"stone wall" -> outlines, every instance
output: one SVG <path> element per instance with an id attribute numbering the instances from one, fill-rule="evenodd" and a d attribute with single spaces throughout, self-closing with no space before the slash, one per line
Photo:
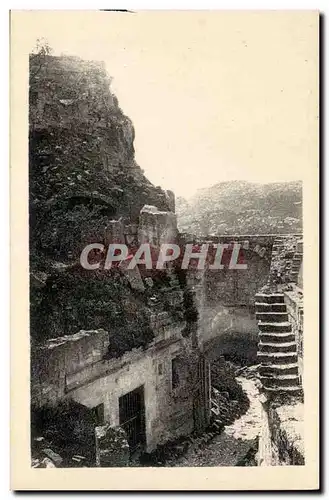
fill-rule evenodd
<path id="1" fill-rule="evenodd" d="M 70 374 L 78 372 L 101 362 L 108 350 L 108 333 L 102 329 L 91 331 L 81 331 L 73 335 L 68 335 L 49 340 L 40 345 L 33 346 L 31 353 L 31 403 L 33 407 L 40 407 L 48 404 L 52 406 L 64 398 L 67 390 L 67 378 Z"/>
<path id="2" fill-rule="evenodd" d="M 157 445 L 182 434 L 188 434 L 192 431 L 193 425 L 192 400 L 187 396 L 185 401 L 180 399 L 180 391 L 184 391 L 184 383 L 183 381 L 179 391 L 173 391 L 171 387 L 171 362 L 181 351 L 181 346 L 177 343 L 168 341 L 146 352 L 133 352 L 123 356 L 117 364 L 111 363 L 112 369 L 108 375 L 101 376 L 94 381 L 72 390 L 70 395 L 75 400 L 89 407 L 93 407 L 103 403 L 105 420 L 113 426 L 119 425 L 119 397 L 139 387 L 144 385 L 147 452 L 153 450 Z"/>
<path id="3" fill-rule="evenodd" d="M 222 257 L 223 269 L 206 269 L 202 271 L 188 270 L 188 281 L 195 290 L 199 313 L 198 330 L 198 340 L 201 345 L 216 338 L 218 345 L 216 356 L 233 350 L 238 356 L 241 349 L 238 344 L 240 343 L 243 351 L 247 348 L 242 344 L 246 342 L 251 353 L 250 362 L 255 361 L 257 349 L 257 323 L 254 312 L 254 299 L 257 292 L 267 281 L 270 267 L 272 246 L 274 239 L 274 235 L 263 236 L 233 235 L 213 237 L 206 237 L 201 240 L 185 233 L 180 235 L 181 246 L 187 243 L 199 244 L 203 243 L 216 244 L 227 244 L 231 246 L 235 243 L 240 244 L 239 262 L 247 265 L 246 269 L 228 269 L 231 257 L 230 249 Z M 235 338 L 230 350 L 229 339 L 225 338 L 225 350 L 220 348 L 222 334 L 240 335 L 240 339 Z"/>
<path id="4" fill-rule="evenodd" d="M 263 400 L 262 411 L 262 429 L 259 441 L 258 466 L 271 466 L 304 465 L 305 461 L 304 440 L 304 404 L 297 400 L 286 403 L 276 403 Z"/>
<path id="5" fill-rule="evenodd" d="M 147 452 L 152 451 L 156 446 L 176 437 L 189 434 L 193 429 L 193 398 L 190 384 L 188 368 L 183 362 L 179 369 L 179 384 L 174 390 L 172 386 L 172 360 L 185 353 L 190 341 L 181 337 L 182 325 L 175 326 L 171 325 L 163 329 L 161 334 L 147 350 L 135 349 L 116 359 L 106 360 L 103 356 L 107 348 L 106 333 L 102 331 L 90 332 L 80 332 L 76 335 L 50 342 L 43 348 L 37 350 L 34 355 L 32 373 L 32 402 L 34 407 L 40 407 L 44 405 L 55 405 L 66 399 L 71 399 L 90 408 L 104 404 L 104 421 L 112 426 L 119 426 L 119 397 L 139 387 L 144 385 Z"/>
<path id="6" fill-rule="evenodd" d="M 256 296 L 256 314 L 258 321 L 259 332 L 258 359 L 260 364 L 259 369 L 259 374 L 262 385 L 262 431 L 259 444 L 259 465 L 304 465 L 304 412 L 302 378 L 303 368 L 303 293 L 297 284 L 302 282 L 297 276 L 302 274 L 301 268 L 302 254 L 302 241 L 299 235 L 289 235 L 285 237 L 277 237 L 274 241 L 270 275 L 270 279 L 266 285 Z"/>
<path id="7" fill-rule="evenodd" d="M 284 293 L 284 298 L 287 309 L 289 321 L 292 326 L 292 332 L 295 338 L 297 349 L 298 363 L 298 367 L 299 375 L 302 381 L 303 371 L 303 292 L 299 287 L 292 285 L 292 290 L 286 291 Z"/>
<path id="8" fill-rule="evenodd" d="M 188 272 L 190 281 L 199 281 L 203 288 L 203 305 L 207 307 L 215 306 L 236 307 L 253 307 L 255 294 L 266 282 L 270 268 L 271 256 L 271 252 L 274 236 L 237 236 L 213 237 L 200 240 L 194 239 L 191 235 L 183 234 L 179 236 L 181 245 L 192 242 L 198 244 L 204 243 L 215 244 L 228 244 L 232 247 L 234 243 L 240 244 L 239 263 L 247 264 L 245 269 L 229 269 L 229 264 L 231 256 L 231 250 L 224 251 L 222 262 L 224 264 L 223 269 L 210 269 L 206 267 L 200 278 L 200 272 L 196 273 L 195 269 Z"/>
<path id="9" fill-rule="evenodd" d="M 207 287 L 207 299 L 208 303 L 213 302 L 222 304 L 226 306 L 252 306 L 254 302 L 254 297 L 257 292 L 266 282 L 270 266 L 273 237 L 257 236 L 231 236 L 227 237 L 218 237 L 218 243 L 223 244 L 230 244 L 237 243 L 241 245 L 240 250 L 241 263 L 246 264 L 246 269 L 229 269 L 228 261 L 222 270 L 208 270 L 206 275 Z"/>

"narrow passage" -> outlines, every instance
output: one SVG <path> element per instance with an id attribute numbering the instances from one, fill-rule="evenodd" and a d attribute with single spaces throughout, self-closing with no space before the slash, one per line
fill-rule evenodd
<path id="1" fill-rule="evenodd" d="M 257 437 L 259 436 L 261 427 L 261 407 L 259 391 L 255 380 L 241 376 L 236 378 L 247 394 L 250 401 L 250 407 L 246 413 L 232 424 L 225 427 L 221 434 L 217 436 L 203 448 L 188 452 L 185 456 L 180 458 L 174 463 L 168 463 L 169 466 L 184 467 L 219 466 L 256 465 L 253 450 L 257 450 Z M 243 464 L 243 460 L 248 460 L 248 453 L 251 457 L 248 463 Z"/>

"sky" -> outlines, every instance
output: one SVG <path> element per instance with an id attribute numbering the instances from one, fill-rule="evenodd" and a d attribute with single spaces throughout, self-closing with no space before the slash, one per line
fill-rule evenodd
<path id="1" fill-rule="evenodd" d="M 103 60 L 113 81 L 112 86 L 122 109 L 133 121 L 136 135 L 135 142 L 136 160 L 152 182 L 181 196 L 190 197 L 198 189 L 228 180 L 247 180 L 257 182 L 276 182 L 302 179 L 301 172 L 315 165 L 314 144 L 317 132 L 317 18 L 315 12 L 291 11 L 222 11 L 113 13 L 86 11 L 36 11 L 26 13 L 26 29 L 27 47 L 32 49 L 38 36 L 46 38 L 57 56 L 62 53 L 88 59 Z"/>

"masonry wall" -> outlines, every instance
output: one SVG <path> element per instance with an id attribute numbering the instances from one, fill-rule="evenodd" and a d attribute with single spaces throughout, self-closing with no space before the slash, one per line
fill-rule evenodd
<path id="1" fill-rule="evenodd" d="M 215 356 L 230 353 L 240 356 L 242 350 L 247 350 L 250 354 L 248 362 L 256 361 L 258 334 L 257 323 L 254 312 L 254 299 L 257 292 L 267 281 L 269 274 L 272 248 L 274 236 L 237 236 L 213 237 L 202 241 L 197 241 L 187 235 L 182 235 L 182 239 L 187 242 L 200 243 L 209 243 L 230 244 L 237 243 L 241 244 L 239 262 L 247 265 L 246 269 L 229 269 L 230 257 L 222 260 L 223 269 L 206 269 L 202 272 L 193 270 L 189 271 L 189 281 L 194 283 L 200 291 L 198 304 L 199 314 L 199 339 L 201 344 L 216 340 Z"/>
<path id="2" fill-rule="evenodd" d="M 40 407 L 48 404 L 53 405 L 64 398 L 66 393 L 67 376 L 72 373 L 77 373 L 87 367 L 92 367 L 100 363 L 107 351 L 108 347 L 108 334 L 104 329 L 89 331 L 81 331 L 73 335 L 69 335 L 48 340 L 43 344 L 38 346 L 34 346 L 31 352 L 31 404 L 35 407 Z"/>
<path id="3" fill-rule="evenodd" d="M 247 269 L 230 269 L 225 265 L 223 269 L 215 270 L 208 270 L 206 274 L 206 297 L 207 303 L 220 303 L 226 306 L 252 306 L 254 302 L 254 297 L 257 292 L 266 282 L 268 277 L 270 265 L 269 260 L 262 257 L 250 250 L 243 250 L 244 261 L 247 266 Z"/>
<path id="4" fill-rule="evenodd" d="M 303 295 L 302 290 L 298 287 L 294 287 L 291 291 L 284 292 L 284 296 L 285 302 L 287 306 L 288 318 L 292 326 L 292 331 L 295 336 L 296 343 L 297 349 L 298 360 L 299 374 L 302 379 L 303 373 Z"/>
<path id="5" fill-rule="evenodd" d="M 262 419 L 262 429 L 259 441 L 258 466 L 272 466 L 305 465 L 304 436 L 304 406 L 302 402 L 295 400 L 285 404 L 274 404 L 263 400 L 261 419 Z"/>
<path id="6" fill-rule="evenodd" d="M 181 234 L 180 239 L 181 245 L 192 242 L 199 245 L 203 243 L 216 244 L 232 244 L 236 243 L 241 244 L 238 263 L 246 264 L 246 269 L 229 269 L 230 258 L 225 257 L 225 250 L 222 261 L 223 269 L 209 269 L 206 267 L 204 271 L 188 270 L 189 282 L 199 287 L 202 292 L 200 292 L 199 308 L 207 308 L 206 318 L 208 322 L 211 321 L 211 310 L 214 318 L 218 313 L 220 308 L 224 308 L 228 311 L 235 309 L 239 310 L 245 308 L 253 312 L 254 302 L 255 295 L 262 286 L 266 284 L 269 274 L 274 236 L 239 236 L 211 237 L 199 241 L 186 234 Z"/>
<path id="7" fill-rule="evenodd" d="M 178 390 L 172 390 L 171 371 L 171 360 L 180 354 L 181 346 L 174 342 L 168 345 L 151 349 L 144 353 L 133 353 L 129 356 L 124 356 L 117 368 L 112 367 L 113 372 L 79 388 L 72 390 L 70 394 L 73 399 L 89 407 L 94 407 L 103 403 L 105 421 L 109 422 L 111 426 L 119 425 L 119 398 L 125 394 L 139 387 L 144 386 L 147 451 L 151 451 L 158 445 L 177 436 L 189 434 L 193 428 L 193 406 L 191 398 L 187 397 L 185 401 L 180 398 L 180 394 L 184 394 L 185 381 L 183 379 Z"/>
<path id="8" fill-rule="evenodd" d="M 58 347 L 42 350 L 42 358 L 34 361 L 35 366 L 32 383 L 32 401 L 34 406 L 55 405 L 61 400 L 72 399 L 91 409 L 103 403 L 104 407 L 104 420 L 112 426 L 119 426 L 119 398 L 140 386 L 144 386 L 147 451 L 152 451 L 156 446 L 176 437 L 189 434 L 193 429 L 193 402 L 187 366 L 182 363 L 179 367 L 179 386 L 172 390 L 172 359 L 185 352 L 189 344 L 189 339 L 183 339 L 180 332 L 182 324 L 165 330 L 147 350 L 136 349 L 117 359 L 106 360 L 101 358 L 99 346 L 103 339 L 103 332 L 97 332 L 74 342 L 68 340 Z M 85 343 L 89 348 L 89 354 L 94 355 L 94 360 L 86 352 Z M 85 363 L 80 361 L 84 355 Z"/>

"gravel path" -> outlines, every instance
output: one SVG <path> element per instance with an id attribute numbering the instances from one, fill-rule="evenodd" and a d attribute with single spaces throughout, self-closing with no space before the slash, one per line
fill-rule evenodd
<path id="1" fill-rule="evenodd" d="M 246 414 L 236 420 L 233 424 L 226 426 L 222 433 L 214 438 L 211 442 L 201 449 L 189 452 L 170 466 L 180 467 L 199 466 L 235 466 L 240 460 L 244 458 L 253 444 L 256 437 L 260 434 L 261 424 L 261 404 L 259 400 L 259 392 L 255 381 L 241 376 L 236 379 L 248 395 L 250 402 L 250 406 Z"/>

